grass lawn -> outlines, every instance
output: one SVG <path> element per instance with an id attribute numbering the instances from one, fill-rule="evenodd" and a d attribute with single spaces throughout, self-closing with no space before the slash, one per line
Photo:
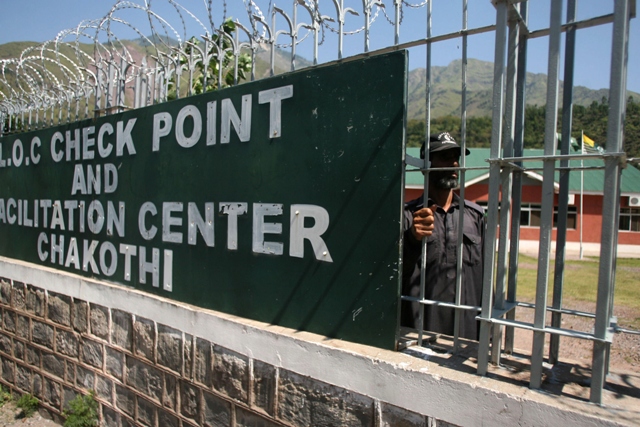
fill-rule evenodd
<path id="1" fill-rule="evenodd" d="M 627 307 L 625 319 L 620 318 L 620 322 L 628 325 L 636 329 L 640 329 L 640 259 L 618 259 L 616 265 L 615 286 L 614 307 Z M 589 258 L 582 260 L 566 260 L 563 291 L 563 301 L 569 302 L 574 301 L 588 302 L 593 304 L 595 309 L 599 270 L 599 263 L 597 258 Z M 531 257 L 520 255 L 519 260 L 517 295 L 518 300 L 530 302 L 534 301 L 539 259 Z M 552 299 L 554 275 L 554 262 L 550 262 L 548 289 L 549 305 Z"/>

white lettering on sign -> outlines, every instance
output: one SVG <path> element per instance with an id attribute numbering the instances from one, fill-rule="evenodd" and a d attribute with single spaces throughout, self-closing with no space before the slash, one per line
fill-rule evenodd
<path id="1" fill-rule="evenodd" d="M 113 143 L 106 141 L 105 135 L 112 135 L 114 131 L 113 126 L 109 123 L 103 123 L 98 131 L 97 140 L 92 137 L 95 132 L 95 126 L 90 126 L 80 129 L 70 130 L 66 131 L 64 136 L 59 130 L 52 135 L 50 143 L 50 151 L 53 161 L 57 163 L 64 159 L 68 162 L 71 161 L 90 160 L 95 158 L 95 152 L 94 148 L 97 144 L 98 150 L 98 157 L 104 158 L 110 155 L 113 149 Z M 135 155 L 136 151 L 132 135 L 132 131 L 138 118 L 132 118 L 127 121 L 126 126 L 123 121 L 116 122 L 116 156 L 121 157 L 125 155 L 125 150 L 127 155 Z M 32 147 L 31 162 L 39 163 L 40 156 L 34 154 L 35 146 L 40 146 L 40 140 L 36 141 L 32 141 Z"/>
<path id="2" fill-rule="evenodd" d="M 238 216 L 246 214 L 248 210 L 247 207 L 247 203 L 220 203 L 220 213 L 228 216 L 227 239 L 227 249 L 232 250 L 238 250 L 238 235 L 237 231 L 238 225 Z"/>
<path id="3" fill-rule="evenodd" d="M 165 249 L 162 259 L 164 264 L 161 269 L 160 248 L 150 248 L 151 256 L 147 258 L 147 248 L 143 246 L 137 246 L 124 243 L 120 244 L 118 253 L 114 244 L 108 241 L 83 240 L 81 245 L 75 237 L 71 237 L 67 240 L 64 235 L 48 234 L 42 231 L 37 238 L 37 251 L 39 259 L 43 262 L 48 260 L 52 263 L 87 272 L 91 269 L 92 274 L 102 274 L 109 277 L 114 275 L 120 262 L 124 262 L 124 281 L 132 281 L 132 266 L 137 266 L 139 284 L 146 284 L 150 273 L 152 286 L 159 287 L 160 271 L 163 271 L 163 290 L 172 291 L 173 271 L 173 251 Z M 133 262 L 137 255 L 137 263 Z"/>
<path id="4" fill-rule="evenodd" d="M 189 148 L 195 145 L 198 141 L 200 137 L 202 129 L 202 119 L 199 111 L 194 105 L 188 105 L 183 107 L 178 114 L 176 121 L 176 139 L 179 145 L 185 148 Z M 187 118 L 191 118 L 193 122 L 193 131 L 189 137 L 186 136 L 184 132 L 184 126 Z"/>
<path id="5" fill-rule="evenodd" d="M 78 223 L 78 232 L 84 233 L 87 228 L 92 234 L 98 234 L 103 231 L 105 223 L 108 236 L 117 235 L 121 237 L 125 237 L 125 203 L 121 201 L 116 203 L 110 200 L 106 200 L 106 213 L 104 204 L 98 200 L 91 200 L 87 206 L 85 201 L 71 200 L 57 200 L 53 201 L 46 199 L 36 200 L 16 199 L 10 198 L 6 200 L 0 197 L 0 225 L 5 224 L 39 228 L 64 231 L 75 231 Z"/>
<path id="6" fill-rule="evenodd" d="M 158 208 L 151 202 L 144 202 L 138 211 L 138 224 L 140 235 L 148 241 L 155 239 L 158 229 L 162 230 L 161 241 L 175 244 L 183 244 L 185 232 L 188 245 L 197 245 L 200 236 L 206 246 L 214 248 L 214 202 L 207 202 L 201 205 L 192 202 L 188 202 L 185 217 L 184 202 L 164 202 L 162 208 L 162 215 L 158 218 Z M 304 258 L 304 243 L 306 239 L 311 245 L 315 259 L 326 262 L 333 262 L 332 258 L 323 236 L 329 227 L 330 221 L 328 212 L 322 206 L 303 204 L 293 204 L 290 208 L 290 216 L 289 257 Z M 267 240 L 267 234 L 281 235 L 283 229 L 281 224 L 285 222 L 283 204 L 253 203 L 251 249 L 255 254 L 284 255 L 284 243 Z M 239 251 L 238 234 L 240 217 L 248 213 L 248 202 L 220 202 L 218 212 L 227 218 L 227 239 L 226 250 Z M 269 217 L 279 217 L 279 222 L 268 221 Z M 306 218 L 311 225 L 305 223 Z"/>
<path id="7" fill-rule="evenodd" d="M 20 139 L 15 139 L 12 146 L 11 156 L 6 160 L 3 158 L 2 143 L 0 143 L 0 168 L 11 166 L 19 167 L 23 164 L 28 167 L 31 163 L 35 165 L 39 163 L 41 156 L 36 150 L 42 146 L 40 138 L 38 136 L 34 136 L 31 141 L 30 149 L 27 153 L 28 148 L 25 147 Z"/>
<path id="8" fill-rule="evenodd" d="M 179 148 L 189 149 L 202 144 L 213 149 L 233 141 L 250 142 L 257 111 L 269 116 L 267 139 L 281 138 L 287 130 L 282 121 L 283 102 L 294 97 L 293 85 L 286 85 L 240 96 L 207 102 L 205 108 L 201 103 L 184 105 L 178 111 L 154 113 L 151 133 L 135 132 L 138 118 L 128 118 L 96 125 L 97 121 L 86 121 L 77 128 L 67 126 L 52 131 L 42 140 L 37 135 L 30 140 L 14 138 L 5 143 L 5 153 L 0 142 L 0 168 L 39 165 L 50 154 L 52 162 L 73 165 L 70 200 L 62 200 L 55 197 L 36 199 L 1 196 L 0 201 L 0 226 L 26 227 L 37 230 L 36 252 L 40 261 L 91 274 L 109 277 L 122 273 L 125 282 L 134 281 L 171 292 L 173 288 L 173 250 L 164 248 L 173 245 L 206 246 L 207 254 L 214 254 L 214 250 L 281 256 L 288 254 L 293 258 L 304 258 L 305 250 L 321 262 L 333 262 L 324 237 L 330 225 L 329 213 L 321 206 L 305 204 L 222 202 L 216 207 L 213 201 L 162 200 L 142 202 L 137 211 L 137 231 L 147 245 L 125 243 L 126 202 L 110 200 L 108 196 L 118 189 L 120 161 L 114 158 L 135 155 L 137 138 L 150 138 L 152 153 L 160 150 L 163 145 L 175 142 Z M 136 175 L 130 171 L 148 167 L 146 158 L 123 169 L 123 182 Z M 58 186 L 57 176 L 67 176 L 67 169 L 58 175 L 47 172 L 43 177 L 54 177 L 49 184 Z M 127 194 L 139 195 L 143 187 L 133 187 Z M 216 227 L 222 227 L 223 233 L 215 234 Z M 265 135 L 258 135 L 263 142 Z"/>
<path id="9" fill-rule="evenodd" d="M 270 103 L 270 122 L 269 137 L 272 138 L 280 137 L 282 132 L 281 127 L 281 100 L 293 97 L 293 85 L 289 85 L 283 87 L 259 92 L 259 104 Z"/>
<path id="10" fill-rule="evenodd" d="M 323 207 L 312 205 L 300 204 L 291 206 L 290 237 L 289 255 L 293 257 L 304 258 L 304 240 L 306 239 L 311 243 L 316 259 L 328 262 L 333 262 L 324 240 L 320 237 L 327 231 L 329 224 L 329 214 Z M 309 227 L 305 227 L 304 223 L 306 218 L 312 218 L 314 222 L 313 226 Z"/>
<path id="11" fill-rule="evenodd" d="M 103 188 L 105 194 L 113 193 L 116 189 L 118 184 L 118 175 L 117 168 L 112 164 L 104 164 L 104 181 L 102 178 L 103 175 L 101 165 L 92 166 L 91 164 L 87 164 L 84 169 L 82 164 L 75 164 L 74 175 L 72 183 L 71 196 L 79 192 L 81 194 L 93 194 L 100 195 Z M 104 186 L 102 184 L 104 182 Z"/>
<path id="12" fill-rule="evenodd" d="M 253 231 L 252 248 L 253 252 L 278 255 L 283 255 L 283 244 L 279 242 L 265 242 L 265 234 L 282 234 L 282 223 L 265 222 L 265 216 L 278 216 L 282 215 L 282 204 L 275 204 L 253 203 Z"/>
<path id="13" fill-rule="evenodd" d="M 159 151 L 164 138 L 170 136 L 173 130 L 175 139 L 179 146 L 186 148 L 195 147 L 202 137 L 203 131 L 203 120 L 201 111 L 194 105 L 185 105 L 178 113 L 175 120 L 169 112 L 161 112 L 154 114 L 151 141 L 152 151 Z M 241 142 L 247 142 L 251 140 L 252 109 L 253 96 L 249 93 L 241 97 L 240 114 L 229 97 L 220 101 L 220 119 L 219 140 L 222 145 L 231 142 L 232 128 Z M 289 85 L 258 92 L 258 104 L 269 104 L 269 124 L 268 139 L 278 138 L 282 136 L 282 101 L 293 97 L 293 86 Z M 217 120 L 218 106 L 217 101 L 207 102 L 206 111 L 206 125 L 205 134 L 206 146 L 214 146 L 218 140 L 216 133 L 218 121 Z M 189 136 L 185 132 L 185 125 L 187 121 L 191 123 Z"/>
<path id="14" fill-rule="evenodd" d="M 242 118 L 239 117 L 230 99 L 223 99 L 221 105 L 221 123 L 220 140 L 221 144 L 228 143 L 230 142 L 231 134 L 231 126 L 232 124 L 241 142 L 246 142 L 250 140 L 251 130 L 251 105 L 252 95 L 245 95 L 242 97 L 241 112 Z"/>

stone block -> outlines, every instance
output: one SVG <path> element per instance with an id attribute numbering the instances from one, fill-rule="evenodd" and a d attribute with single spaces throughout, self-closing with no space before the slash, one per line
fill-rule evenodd
<path id="1" fill-rule="evenodd" d="M 5 308 L 3 311 L 2 321 L 3 319 L 3 328 L 8 332 L 15 334 L 16 332 L 16 313 L 11 309 Z"/>
<path id="2" fill-rule="evenodd" d="M 61 384 L 53 380 L 43 376 L 43 389 L 42 395 L 43 401 L 47 403 L 55 408 L 61 408 L 62 388 Z"/>
<path id="3" fill-rule="evenodd" d="M 40 366 L 40 361 L 41 359 L 40 354 L 40 350 L 30 345 L 27 345 L 26 350 L 26 362 L 30 365 L 38 367 Z"/>
<path id="4" fill-rule="evenodd" d="M 102 415 L 101 420 L 102 418 L 102 427 L 119 427 L 119 414 L 113 409 L 105 405 L 101 405 Z"/>
<path id="5" fill-rule="evenodd" d="M 373 400 L 368 397 L 325 383 L 281 369 L 279 377 L 278 396 L 278 418 L 286 423 L 296 425 L 347 425 L 372 426 L 374 422 Z"/>
<path id="6" fill-rule="evenodd" d="M 120 427 L 138 427 L 136 423 L 131 419 L 130 419 L 123 415 L 121 415 L 120 420 Z"/>
<path id="7" fill-rule="evenodd" d="M 449 423 L 445 421 L 437 419 L 433 417 L 428 417 L 429 421 L 429 426 L 432 427 L 459 427 L 461 426 L 455 424 Z"/>
<path id="8" fill-rule="evenodd" d="M 245 410 L 237 406 L 235 409 L 236 417 L 235 427 L 279 427 L 280 424 L 269 420 L 258 415 Z"/>
<path id="9" fill-rule="evenodd" d="M 198 422 L 201 404 L 200 390 L 189 382 L 181 381 L 180 392 L 181 390 L 180 409 L 181 415 L 194 421 Z"/>
<path id="10" fill-rule="evenodd" d="M 47 303 L 47 318 L 57 324 L 65 326 L 71 326 L 71 297 L 65 295 L 53 293 L 49 293 L 49 297 Z"/>
<path id="11" fill-rule="evenodd" d="M 13 281 L 12 307 L 17 310 L 22 311 L 26 310 L 25 284 L 21 282 Z"/>
<path id="12" fill-rule="evenodd" d="M 154 322 L 150 320 L 138 317 L 133 324 L 134 340 L 134 354 L 137 356 L 143 357 L 155 363 L 154 353 L 155 345 L 155 339 L 156 335 Z"/>
<path id="13" fill-rule="evenodd" d="M 82 333 L 86 333 L 88 330 L 88 316 L 89 310 L 88 303 L 84 301 L 80 300 L 74 300 L 73 305 L 73 327 L 76 332 Z"/>
<path id="14" fill-rule="evenodd" d="M 212 368 L 213 346 L 211 342 L 200 338 L 196 338 L 194 365 L 194 373 L 193 377 L 196 382 L 203 384 L 209 387 L 212 381 Z"/>
<path id="15" fill-rule="evenodd" d="M 89 304 L 89 315 L 90 333 L 95 336 L 102 339 L 107 340 L 109 339 L 109 312 L 108 308 L 100 305 L 94 304 Z"/>
<path id="16" fill-rule="evenodd" d="M 136 398 L 134 393 L 126 387 L 116 384 L 116 394 L 115 398 L 116 402 L 116 407 L 133 418 L 134 414 L 136 404 L 135 402 Z"/>
<path id="17" fill-rule="evenodd" d="M 73 362 L 69 360 L 65 360 L 66 368 L 65 380 L 67 384 L 75 384 L 76 382 L 76 363 Z"/>
<path id="18" fill-rule="evenodd" d="M 97 368 L 102 369 L 103 365 L 104 347 L 102 343 L 86 338 L 80 339 L 80 350 L 81 358 L 82 362 L 86 363 L 92 366 Z"/>
<path id="19" fill-rule="evenodd" d="M 12 287 L 10 279 L 2 278 L 0 280 L 0 303 L 7 306 L 11 305 L 11 293 Z"/>
<path id="20" fill-rule="evenodd" d="M 15 386 L 21 390 L 25 392 L 32 393 L 32 371 L 28 367 L 21 365 L 17 364 L 15 371 Z"/>
<path id="21" fill-rule="evenodd" d="M 30 285 L 28 285 L 26 291 L 26 311 L 31 314 L 38 317 L 44 317 L 46 304 L 45 305 L 46 297 L 45 292 L 40 288 Z"/>
<path id="22" fill-rule="evenodd" d="M 381 425 L 384 427 L 427 427 L 427 417 L 387 403 L 381 402 Z"/>
<path id="23" fill-rule="evenodd" d="M 76 333 L 58 328 L 55 339 L 56 347 L 55 346 L 56 351 L 64 355 L 72 358 L 77 359 L 79 354 L 79 341 Z"/>
<path id="24" fill-rule="evenodd" d="M 174 415 L 165 410 L 158 410 L 158 421 L 159 419 L 158 425 L 164 427 L 179 427 L 180 425 L 179 419 Z"/>
<path id="25" fill-rule="evenodd" d="M 124 354 L 117 350 L 106 346 L 105 359 L 106 359 L 105 364 L 106 372 L 121 381 L 123 380 Z"/>
<path id="26" fill-rule="evenodd" d="M 56 354 L 47 352 L 42 353 L 42 367 L 44 371 L 61 379 L 62 381 L 65 377 L 65 361 L 57 356 Z"/>
<path id="27" fill-rule="evenodd" d="M 176 329 L 158 323 L 157 363 L 179 374 L 182 374 L 182 361 L 183 351 L 182 332 Z"/>
<path id="28" fill-rule="evenodd" d="M 184 344 L 183 348 L 184 352 L 183 359 L 183 370 L 182 374 L 184 378 L 193 379 L 193 355 L 194 351 L 193 347 L 194 343 L 194 338 L 192 335 L 184 333 Z"/>
<path id="29" fill-rule="evenodd" d="M 129 351 L 132 351 L 133 347 L 133 322 L 131 314 L 118 310 L 111 310 L 112 322 L 111 339 L 111 343 Z"/>
<path id="30" fill-rule="evenodd" d="M 112 380 L 102 375 L 96 374 L 96 382 L 95 386 L 96 396 L 101 399 L 110 403 L 111 404 L 113 400 L 112 398 L 113 382 Z"/>
<path id="31" fill-rule="evenodd" d="M 39 321 L 33 320 L 32 323 L 32 342 L 46 347 L 53 350 L 54 334 L 54 328 L 47 324 Z"/>
<path id="32" fill-rule="evenodd" d="M 126 372 L 125 383 L 139 392 L 159 403 L 160 403 L 162 398 L 163 378 L 162 372 L 156 368 L 144 362 L 131 357 L 126 357 Z"/>
<path id="33" fill-rule="evenodd" d="M 248 395 L 249 372 L 248 365 L 248 357 L 216 345 L 214 346 L 213 383 L 214 389 L 234 399 L 247 403 Z"/>
<path id="34" fill-rule="evenodd" d="M 2 333 L 0 333 L 0 352 L 8 356 L 13 356 L 13 341 L 12 337 L 6 334 Z"/>
<path id="35" fill-rule="evenodd" d="M 32 383 L 32 394 L 42 401 L 43 398 L 43 379 L 42 375 L 41 375 L 36 372 L 34 372 L 32 378 L 33 382 Z"/>
<path id="36" fill-rule="evenodd" d="M 23 360 L 24 362 L 25 356 L 25 344 L 22 342 L 18 340 L 14 340 L 14 357 L 19 360 Z"/>
<path id="37" fill-rule="evenodd" d="M 0 359 L 2 367 L 2 371 L 1 373 L 2 377 L 5 381 L 9 383 L 14 384 L 15 362 L 1 355 Z"/>
<path id="38" fill-rule="evenodd" d="M 91 370 L 85 368 L 79 365 L 77 365 L 75 369 L 75 385 L 80 388 L 85 388 L 83 389 L 89 390 L 94 389 L 95 383 L 95 373 Z"/>
<path id="39" fill-rule="evenodd" d="M 76 392 L 73 388 L 65 386 L 63 386 L 62 389 L 63 398 L 62 401 L 62 407 L 66 409 L 67 408 L 69 407 L 69 402 L 70 402 L 76 398 L 79 393 Z"/>
<path id="40" fill-rule="evenodd" d="M 137 418 L 136 420 L 140 426 L 141 425 L 151 427 L 156 425 L 157 411 L 157 407 L 151 402 L 139 396 L 138 395 L 137 402 Z"/>
<path id="41" fill-rule="evenodd" d="M 28 341 L 30 338 L 30 320 L 27 316 L 18 315 L 16 325 L 16 336 L 23 339 Z"/>
<path id="42" fill-rule="evenodd" d="M 170 374 L 166 373 L 164 375 L 164 383 L 162 399 L 162 405 L 167 408 L 177 411 L 178 382 L 178 378 Z"/>
<path id="43" fill-rule="evenodd" d="M 275 404 L 276 376 L 276 368 L 269 364 L 254 359 L 253 364 L 253 395 L 251 405 L 264 411 L 270 415 L 274 415 Z"/>
<path id="44" fill-rule="evenodd" d="M 223 400 L 211 393 L 203 391 L 203 425 L 207 427 L 225 427 L 231 425 L 231 407 L 230 403 Z"/>

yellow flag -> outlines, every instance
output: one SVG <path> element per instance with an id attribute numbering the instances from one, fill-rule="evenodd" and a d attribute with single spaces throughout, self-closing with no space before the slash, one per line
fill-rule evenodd
<path id="1" fill-rule="evenodd" d="M 583 134 L 583 142 L 586 146 L 587 145 L 591 147 L 594 147 L 595 143 L 592 139 L 587 136 L 588 135 Z"/>

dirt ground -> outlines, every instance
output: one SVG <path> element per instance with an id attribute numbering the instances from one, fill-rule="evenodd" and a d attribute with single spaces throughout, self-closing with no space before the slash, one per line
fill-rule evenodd
<path id="1" fill-rule="evenodd" d="M 28 418 L 24 417 L 21 410 L 17 408 L 14 401 L 9 401 L 0 408 L 0 427 L 56 427 L 60 425 L 49 419 L 44 418 L 41 414 L 37 412 Z"/>
<path id="2" fill-rule="evenodd" d="M 640 371 L 640 334 L 616 333 L 613 338 L 610 355 L 610 371 L 635 372 Z M 591 368 L 593 342 L 575 338 L 561 337 L 559 356 L 560 361 L 566 360 L 578 362 Z M 585 332 L 591 332 L 593 327 L 593 319 L 577 316 L 563 315 L 561 328 Z M 531 352 L 533 332 L 517 331 L 515 337 L 514 348 Z M 594 313 L 595 309 L 595 304 L 564 300 L 563 305 L 577 311 Z M 534 309 L 519 308 L 516 314 L 516 320 L 533 323 Z M 636 318 L 638 314 L 625 307 L 618 306 L 615 311 L 618 318 Z M 548 354 L 549 344 L 548 335 L 545 344 L 545 354 Z M 552 314 L 548 314 L 548 325 Z M 624 328 L 625 324 L 619 325 Z"/>

